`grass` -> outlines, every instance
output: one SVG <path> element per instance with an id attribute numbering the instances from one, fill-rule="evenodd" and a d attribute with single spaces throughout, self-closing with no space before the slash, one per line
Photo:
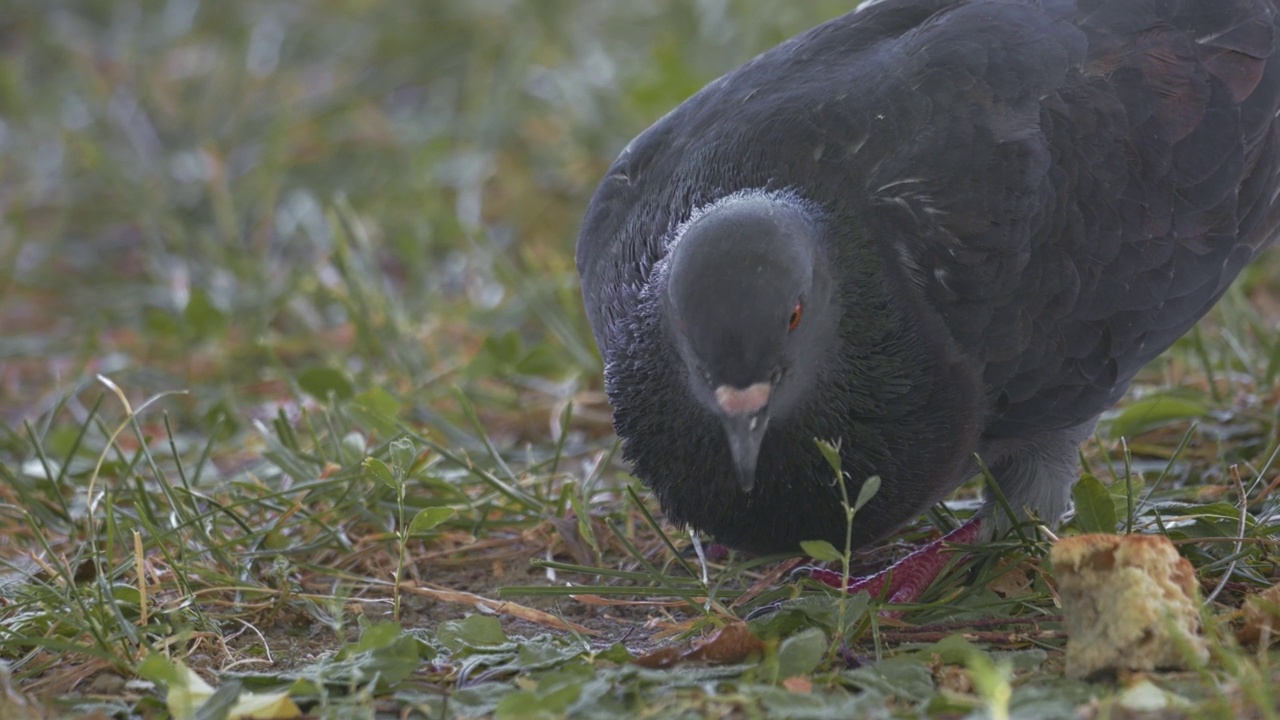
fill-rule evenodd
<path id="1" fill-rule="evenodd" d="M 1042 542 L 1030 533 L 974 550 L 897 623 L 879 618 L 876 600 L 841 598 L 789 573 L 780 558 L 711 558 L 708 578 L 619 462 L 571 262 L 576 226 L 596 181 L 625 141 L 704 83 L 770 45 L 846 8 L 833 0 L 783 8 L 760 0 L 536 3 L 315 0 L 309 3 L 17 2 L 0 9 L 0 676 L 0 717 L 162 717 L 201 696 L 186 667 L 219 689 L 200 717 L 224 717 L 240 692 L 287 692 L 267 716 L 286 717 L 293 702 L 315 717 L 648 716 L 1127 716 L 1150 680 L 1163 715 L 1276 717 L 1276 655 L 1235 642 L 1231 621 L 1244 597 L 1275 582 L 1280 432 L 1280 264 L 1275 253 L 1253 267 L 1207 322 L 1150 367 L 1086 450 L 1078 514 L 1063 532 L 1116 529 L 1167 533 L 1194 565 L 1204 591 L 1213 659 L 1198 671 L 1086 683 L 1061 678 L 1062 635 Z M 851 558 L 856 573 L 900 551 L 898 542 Z M 752 639 L 717 631 L 778 602 L 781 610 L 751 619 Z M 900 535 L 911 542 L 932 532 L 921 522 Z M 940 507 L 934 524 L 955 523 Z"/>

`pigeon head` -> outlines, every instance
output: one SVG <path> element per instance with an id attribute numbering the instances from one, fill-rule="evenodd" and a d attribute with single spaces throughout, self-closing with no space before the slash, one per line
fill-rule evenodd
<path id="1" fill-rule="evenodd" d="M 833 325 L 828 275 L 818 256 L 818 231 L 811 212 L 793 197 L 761 194 L 732 196 L 703 210 L 683 227 L 670 258 L 665 309 L 666 320 L 685 367 L 691 392 L 723 425 L 740 485 L 745 492 L 755 487 L 757 458 L 769 423 L 795 409 L 811 384 L 825 327 Z"/>

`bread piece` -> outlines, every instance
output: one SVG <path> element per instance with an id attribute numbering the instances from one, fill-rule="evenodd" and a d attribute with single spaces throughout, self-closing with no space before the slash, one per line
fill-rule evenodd
<path id="1" fill-rule="evenodd" d="M 1191 660 L 1205 661 L 1208 651 L 1200 633 L 1200 600 L 1192 566 L 1164 536 L 1091 534 L 1064 538 L 1055 543 L 1050 554 L 1062 604 L 1067 635 L 1066 674 L 1079 679 L 1106 670 L 1185 669 Z"/>

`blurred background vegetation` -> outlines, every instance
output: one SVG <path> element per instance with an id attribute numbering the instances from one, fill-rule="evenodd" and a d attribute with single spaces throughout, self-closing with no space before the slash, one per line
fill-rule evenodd
<path id="1" fill-rule="evenodd" d="M 628 139 L 705 83 L 756 52 L 848 6 L 832 1 L 780 7 L 758 0 L 679 2 L 498 1 L 92 2 L 10 0 L 0 12 L 0 196 L 5 220 L 0 230 L 0 359 L 5 360 L 0 406 L 9 422 L 36 415 L 104 371 L 136 396 L 180 387 L 193 391 L 179 406 L 201 418 L 217 408 L 236 421 L 295 382 L 300 368 L 337 367 L 364 385 L 390 383 L 396 391 L 425 401 L 445 373 L 467 381 L 491 372 L 465 372 L 479 341 L 514 330 L 524 368 L 560 381 L 595 369 L 594 353 L 578 307 L 571 255 L 580 216 L 600 174 Z"/>

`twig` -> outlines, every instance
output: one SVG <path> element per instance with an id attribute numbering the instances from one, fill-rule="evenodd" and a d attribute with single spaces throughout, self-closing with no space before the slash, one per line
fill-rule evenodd
<path id="1" fill-rule="evenodd" d="M 918 633 L 923 634 L 938 632 L 947 632 L 951 633 L 976 628 L 984 628 L 1017 625 L 1038 625 L 1042 623 L 1062 622 L 1062 615 L 1055 615 L 1032 618 L 989 618 L 962 622 L 942 623 L 909 627 L 903 627 L 895 628 L 894 632 L 902 634 Z"/>
<path id="2" fill-rule="evenodd" d="M 560 630 L 574 632 L 590 636 L 599 635 L 597 631 L 561 618 L 546 612 L 507 601 L 495 600 L 467 592 L 442 589 L 410 584 L 405 584 L 400 588 L 403 592 L 425 596 L 439 601 L 465 604 L 499 614 L 512 616 Z"/>
<path id="3" fill-rule="evenodd" d="M 781 578 L 792 572 L 795 568 L 809 559 L 802 557 L 797 557 L 783 561 L 766 573 L 740 596 L 730 603 L 730 607 L 736 608 L 741 607 L 748 603 L 763 592 L 775 586 Z"/>

